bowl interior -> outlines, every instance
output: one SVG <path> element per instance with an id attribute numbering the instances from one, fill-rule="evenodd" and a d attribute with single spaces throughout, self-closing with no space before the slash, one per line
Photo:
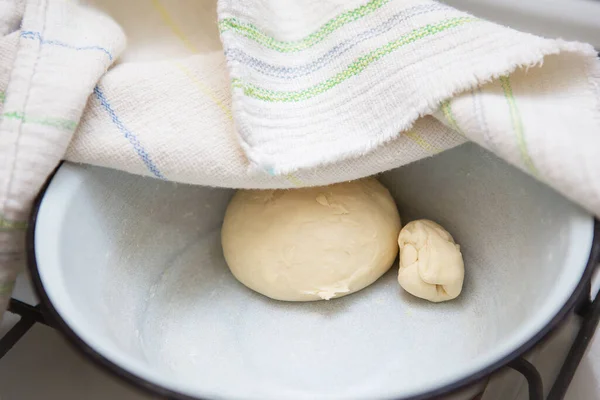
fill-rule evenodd
<path id="1" fill-rule="evenodd" d="M 395 197 L 404 223 L 421 216 L 437 221 L 449 230 L 462 248 L 467 269 L 463 294 L 455 301 L 435 305 L 412 297 L 401 290 L 396 281 L 397 265 L 369 288 L 344 298 L 313 303 L 287 303 L 270 300 L 242 286 L 231 275 L 222 257 L 219 228 L 232 190 L 175 184 L 101 168 L 64 164 L 53 179 L 41 203 L 35 230 L 35 252 L 40 280 L 55 309 L 74 332 L 102 356 L 143 379 L 175 391 L 198 397 L 267 398 L 402 398 L 424 393 L 462 379 L 500 360 L 538 333 L 561 309 L 582 277 L 592 242 L 593 218 L 558 194 L 476 146 L 468 144 L 442 154 L 383 174 L 380 178 Z"/>

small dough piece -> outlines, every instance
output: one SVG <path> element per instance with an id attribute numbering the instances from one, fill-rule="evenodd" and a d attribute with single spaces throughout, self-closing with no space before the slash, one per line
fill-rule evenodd
<path id="1" fill-rule="evenodd" d="M 417 220 L 409 223 L 401 230 L 398 240 L 400 251 L 400 267 L 398 277 L 399 284 L 408 292 L 417 297 L 434 302 L 441 302 L 455 299 L 461 292 L 464 279 L 464 264 L 459 245 L 455 243 L 451 235 L 442 227 L 436 223 L 428 220 Z"/>
<path id="2" fill-rule="evenodd" d="M 222 229 L 222 243 L 225 259 L 233 275 L 246 286 L 273 299 L 291 301 L 311 301 L 340 297 L 360 290 L 374 282 L 392 266 L 398 252 L 397 238 L 401 228 L 400 219 L 395 203 L 387 189 L 373 177 L 361 180 L 319 187 L 284 190 L 240 190 L 235 194 L 227 208 Z"/>

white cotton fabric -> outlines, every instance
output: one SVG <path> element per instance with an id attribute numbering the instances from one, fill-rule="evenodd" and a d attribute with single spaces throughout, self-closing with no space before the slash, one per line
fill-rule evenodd
<path id="1" fill-rule="evenodd" d="M 235 18 L 250 22 L 277 39 L 292 41 L 306 37 L 337 16 L 372 2 L 364 1 L 340 2 L 220 1 L 218 17 L 212 1 L 131 2 L 125 7 L 122 2 L 98 0 L 95 5 L 103 8 L 123 26 L 130 41 L 120 63 L 101 79 L 100 85 L 126 131 L 115 124 L 93 97 L 67 154 L 69 160 L 96 164 L 187 183 L 217 186 L 263 188 L 319 185 L 359 178 L 415 161 L 455 146 L 470 138 L 545 182 L 600 216 L 600 180 L 600 158 L 594 156 L 600 146 L 598 83 L 598 62 L 592 46 L 540 38 L 477 19 L 398 49 L 331 90 L 304 102 L 270 103 L 250 98 L 237 88 L 231 90 L 231 79 L 241 79 L 270 90 L 302 90 L 344 70 L 355 59 L 423 26 L 471 16 L 431 1 L 396 0 L 387 2 L 375 12 L 338 28 L 310 49 L 289 53 L 278 53 L 230 30 L 221 33 L 226 54 L 239 51 L 272 65 L 294 68 L 310 64 L 341 42 L 381 26 L 397 15 L 400 21 L 384 34 L 367 39 L 314 73 L 289 80 L 261 73 L 224 54 L 217 39 L 217 19 Z M 517 71 L 507 80 L 514 99 L 509 102 L 499 77 Z M 134 147 L 138 140 L 159 173 L 153 170 Z M 454 124 L 441 112 L 435 112 L 448 99 Z"/>
<path id="2" fill-rule="evenodd" d="M 105 72 L 124 47 L 124 37 L 118 25 L 105 15 L 64 1 L 34 0 L 0 5 L 0 28 L 3 35 L 0 39 L 0 87 L 1 95 L 0 148 L 0 313 L 6 308 L 16 276 L 23 266 L 25 229 L 32 202 L 45 181 L 61 160 L 82 114 L 87 99 L 97 81 Z M 90 42 L 111 52 L 110 58 L 106 53 L 86 50 Z"/>
<path id="3" fill-rule="evenodd" d="M 443 126 L 432 117 L 422 118 L 411 132 L 400 135 L 376 153 L 366 151 L 364 155 L 332 165 L 325 158 L 322 167 L 299 170 L 292 174 L 277 174 L 253 166 L 240 142 L 231 101 L 230 80 L 222 47 L 218 39 L 215 3 L 210 1 L 171 1 L 151 2 L 134 0 L 127 3 L 131 9 L 125 8 L 121 1 L 101 0 L 92 4 L 109 13 L 123 26 L 128 38 L 128 46 L 119 63 L 100 80 L 99 85 L 122 124 L 116 125 L 96 97 L 91 97 L 86 111 L 66 156 L 68 160 L 110 167 L 180 182 L 226 187 L 265 188 L 321 185 L 363 177 L 409 163 L 463 143 L 466 139 Z M 146 162 L 132 143 L 138 142 L 152 162 Z M 149 40 L 145 35 L 152 35 L 157 40 Z M 136 14 L 130 10 L 146 10 Z"/>

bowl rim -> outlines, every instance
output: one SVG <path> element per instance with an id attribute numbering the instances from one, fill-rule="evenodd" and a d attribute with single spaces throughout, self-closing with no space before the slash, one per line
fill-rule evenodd
<path id="1" fill-rule="evenodd" d="M 61 333 L 71 347 L 102 370 L 140 390 L 154 396 L 158 395 L 164 398 L 178 400 L 211 400 L 203 397 L 194 397 L 169 389 L 145 379 L 127 370 L 103 356 L 79 337 L 61 316 L 53 305 L 46 292 L 38 270 L 35 248 L 35 234 L 37 218 L 43 198 L 54 177 L 64 162 L 61 162 L 55 170 L 49 176 L 35 198 L 28 221 L 26 236 L 27 267 L 33 284 L 34 291 L 51 326 Z M 581 278 L 575 289 L 567 301 L 553 318 L 536 334 L 516 349 L 490 365 L 471 375 L 439 388 L 414 396 L 397 398 L 394 400 L 422 400 L 433 399 L 443 395 L 451 395 L 470 386 L 481 382 L 497 371 L 506 366 L 512 361 L 526 353 L 551 334 L 577 305 L 580 300 L 589 292 L 593 274 L 596 268 L 600 267 L 600 222 L 599 218 L 594 218 L 593 235 L 589 258 Z"/>

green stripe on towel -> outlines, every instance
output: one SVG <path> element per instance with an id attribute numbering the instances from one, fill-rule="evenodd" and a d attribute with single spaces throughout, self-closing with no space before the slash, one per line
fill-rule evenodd
<path id="1" fill-rule="evenodd" d="M 251 23 L 241 21 L 236 18 L 226 18 L 218 22 L 221 33 L 231 30 L 256 42 L 265 47 L 281 52 L 294 52 L 304 50 L 309 48 L 320 42 L 337 29 L 351 22 L 358 20 L 380 8 L 392 0 L 372 0 L 366 4 L 343 13 L 325 23 L 321 28 L 304 38 L 296 41 L 279 41 L 270 36 Z"/>
<path id="2" fill-rule="evenodd" d="M 0 213 L 0 231 L 17 230 L 25 230 L 27 227 L 27 223 L 22 221 L 14 221 L 7 219 L 2 215 Z"/>
<path id="3" fill-rule="evenodd" d="M 534 176 L 538 177 L 538 171 L 534 164 L 528 151 L 527 144 L 525 139 L 523 122 L 516 102 L 513 93 L 509 77 L 504 75 L 500 80 L 500 81 L 505 97 L 507 101 L 511 120 L 512 126 L 517 138 L 517 142 L 522 159 L 525 166 Z"/>
<path id="4" fill-rule="evenodd" d="M 438 34 L 449 29 L 473 22 L 478 21 L 478 19 L 470 17 L 462 17 L 445 20 L 437 24 L 427 25 L 416 29 L 394 41 L 390 42 L 383 46 L 376 49 L 357 59 L 344 70 L 332 77 L 318 84 L 304 90 L 287 92 L 265 89 L 252 84 L 243 82 L 241 79 L 233 79 L 232 84 L 233 88 L 241 88 L 246 96 L 269 102 L 296 102 L 310 99 L 329 90 L 350 78 L 359 74 L 376 61 L 384 57 L 400 47 L 413 43 L 421 39 Z"/>
<path id="5" fill-rule="evenodd" d="M 74 130 L 78 124 L 74 121 L 59 118 L 43 117 L 39 117 L 27 115 L 21 112 L 7 112 L 3 114 L 2 113 L 2 117 L 10 119 L 17 119 L 22 121 L 26 123 L 30 123 L 53 127 L 55 128 L 67 130 Z"/>

